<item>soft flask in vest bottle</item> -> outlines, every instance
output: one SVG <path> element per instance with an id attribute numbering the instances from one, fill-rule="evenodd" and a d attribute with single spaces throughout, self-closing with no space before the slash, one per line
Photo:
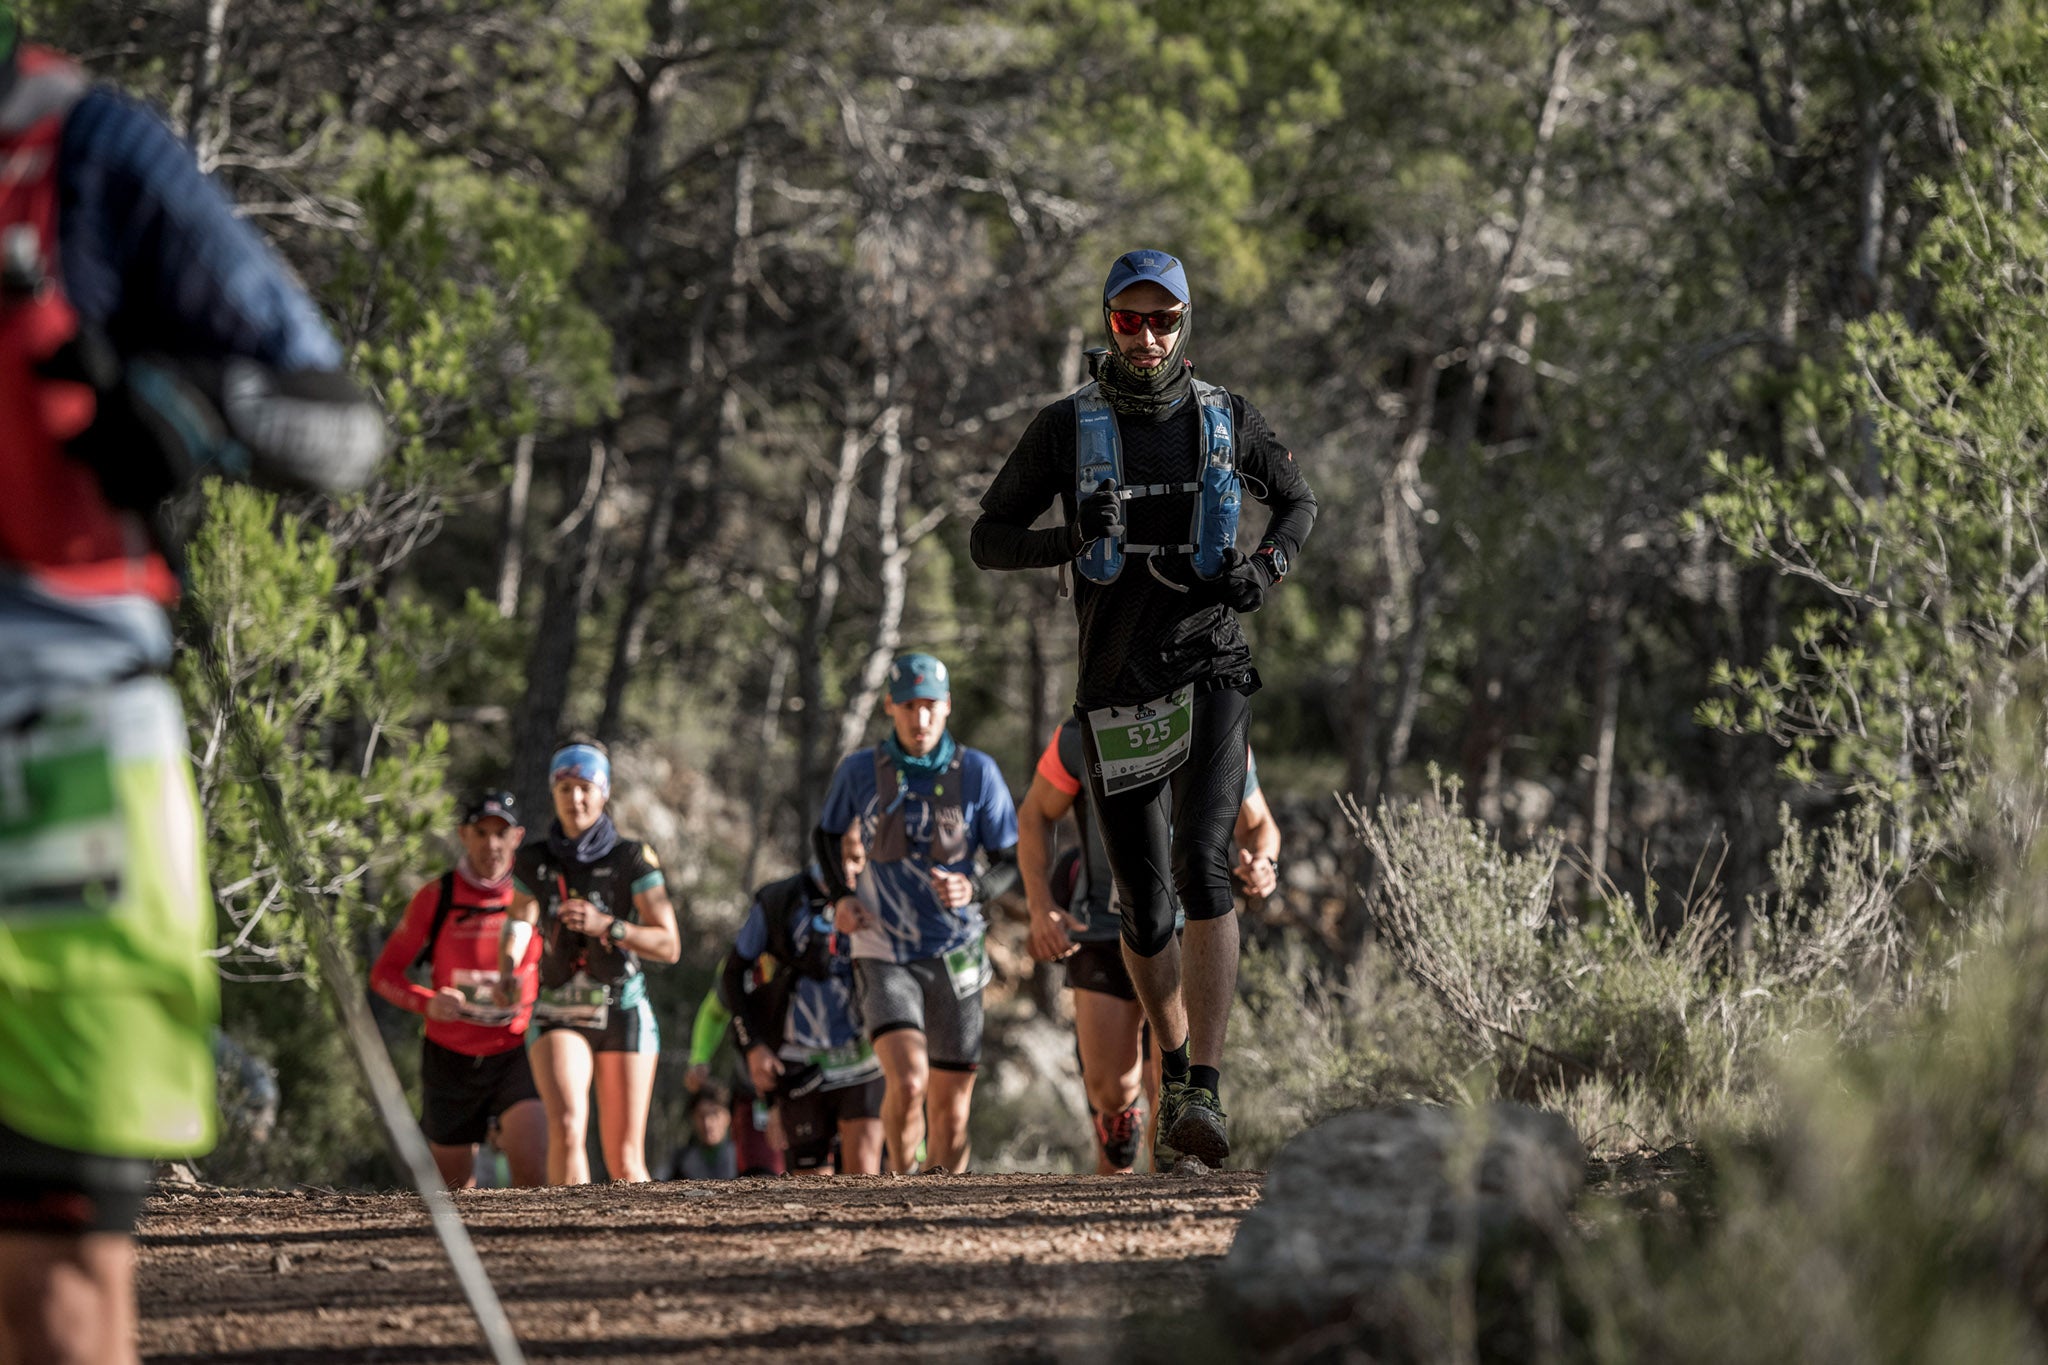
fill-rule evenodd
<path id="1" fill-rule="evenodd" d="M 1241 481 L 1236 468 L 1228 406 L 1205 402 L 1201 406 L 1205 442 L 1194 562 L 1197 573 L 1206 580 L 1216 578 L 1222 571 L 1226 551 L 1234 546 L 1241 507 Z"/>

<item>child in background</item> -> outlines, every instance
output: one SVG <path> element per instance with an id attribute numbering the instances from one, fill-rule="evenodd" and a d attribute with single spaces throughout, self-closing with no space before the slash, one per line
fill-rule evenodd
<path id="1" fill-rule="evenodd" d="M 729 1180 L 737 1177 L 737 1156 L 731 1137 L 730 1092 L 723 1086 L 712 1083 L 704 1086 L 692 1098 L 689 1111 L 692 1141 L 677 1150 L 665 1175 L 670 1179 Z"/>

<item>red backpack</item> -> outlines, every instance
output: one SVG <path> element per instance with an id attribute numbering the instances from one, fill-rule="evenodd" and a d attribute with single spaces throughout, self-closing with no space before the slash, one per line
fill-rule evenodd
<path id="1" fill-rule="evenodd" d="M 0 491 L 0 564 L 20 567 L 44 588 L 69 596 L 145 595 L 169 605 L 178 587 L 141 516 L 110 506 L 92 469 L 68 455 L 65 445 L 92 424 L 96 395 L 88 384 L 47 377 L 38 370 L 78 334 L 78 320 L 59 279 L 57 162 L 63 123 L 90 85 L 73 63 L 46 49 L 24 47 L 17 58 L 18 78 L 0 105 Z"/>

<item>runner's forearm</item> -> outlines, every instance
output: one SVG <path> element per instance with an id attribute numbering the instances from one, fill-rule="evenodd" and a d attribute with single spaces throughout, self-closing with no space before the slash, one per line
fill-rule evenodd
<path id="1" fill-rule="evenodd" d="M 1007 848 L 989 852 L 989 865 L 974 881 L 974 900 L 984 906 L 1017 886 L 1020 875 L 1018 845 L 1012 845 Z"/>
<path id="2" fill-rule="evenodd" d="M 721 964 L 712 997 L 729 1017 L 739 1012 L 747 993 L 745 977 L 753 964 L 736 952 L 729 952 Z"/>
<path id="3" fill-rule="evenodd" d="M 982 569 L 1017 570 L 1058 566 L 1072 560 L 1078 548 L 1072 528 L 1064 525 L 1038 530 L 1015 526 L 985 513 L 975 524 L 970 535 L 970 550 L 974 563 Z"/>
<path id="4" fill-rule="evenodd" d="M 845 865 L 841 842 L 844 832 L 831 832 L 819 826 L 814 828 L 812 835 L 813 855 L 819 866 L 821 884 L 832 901 L 853 894 L 845 879 Z"/>
<path id="5" fill-rule="evenodd" d="M 1035 905 L 1045 904 L 1051 900 L 1050 874 L 1053 824 L 1038 813 L 1033 802 L 1028 797 L 1018 814 L 1019 841 L 1015 850 L 1018 869 L 1028 903 Z"/>

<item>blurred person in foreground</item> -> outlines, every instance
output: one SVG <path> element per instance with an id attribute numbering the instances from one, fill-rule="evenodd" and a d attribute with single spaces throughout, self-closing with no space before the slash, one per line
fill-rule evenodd
<path id="1" fill-rule="evenodd" d="M 197 1156 L 212 1148 L 216 1126 L 212 1037 L 218 1016 L 214 909 L 202 860 L 202 829 L 179 702 L 166 676 L 174 653 L 168 612 L 179 592 L 157 514 L 164 501 L 207 473 L 252 478 L 272 486 L 342 492 L 366 483 L 386 447 L 381 413 L 343 373 L 343 354 L 306 294 L 157 116 L 51 51 L 20 45 L 15 11 L 0 13 L 0 319 L 0 763 L 0 1361 L 92 1365 L 136 1359 L 133 1229 L 158 1159 Z"/>
<path id="2" fill-rule="evenodd" d="M 445 1185 L 454 1190 L 475 1184 L 477 1150 L 496 1126 L 495 1143 L 506 1157 L 512 1186 L 537 1186 L 546 1178 L 547 1123 L 526 1051 L 528 1024 L 536 994 L 540 942 L 525 925 L 525 947 L 517 956 L 518 988 L 509 1004 L 499 1004 L 499 948 L 512 896 L 512 864 L 525 833 L 512 792 L 494 789 L 465 803 L 457 833 L 464 853 L 456 865 L 417 891 L 371 970 L 371 986 L 383 999 L 426 1018 L 421 1061 L 422 1127 Z M 430 985 L 415 984 L 406 974 L 425 966 Z"/>

